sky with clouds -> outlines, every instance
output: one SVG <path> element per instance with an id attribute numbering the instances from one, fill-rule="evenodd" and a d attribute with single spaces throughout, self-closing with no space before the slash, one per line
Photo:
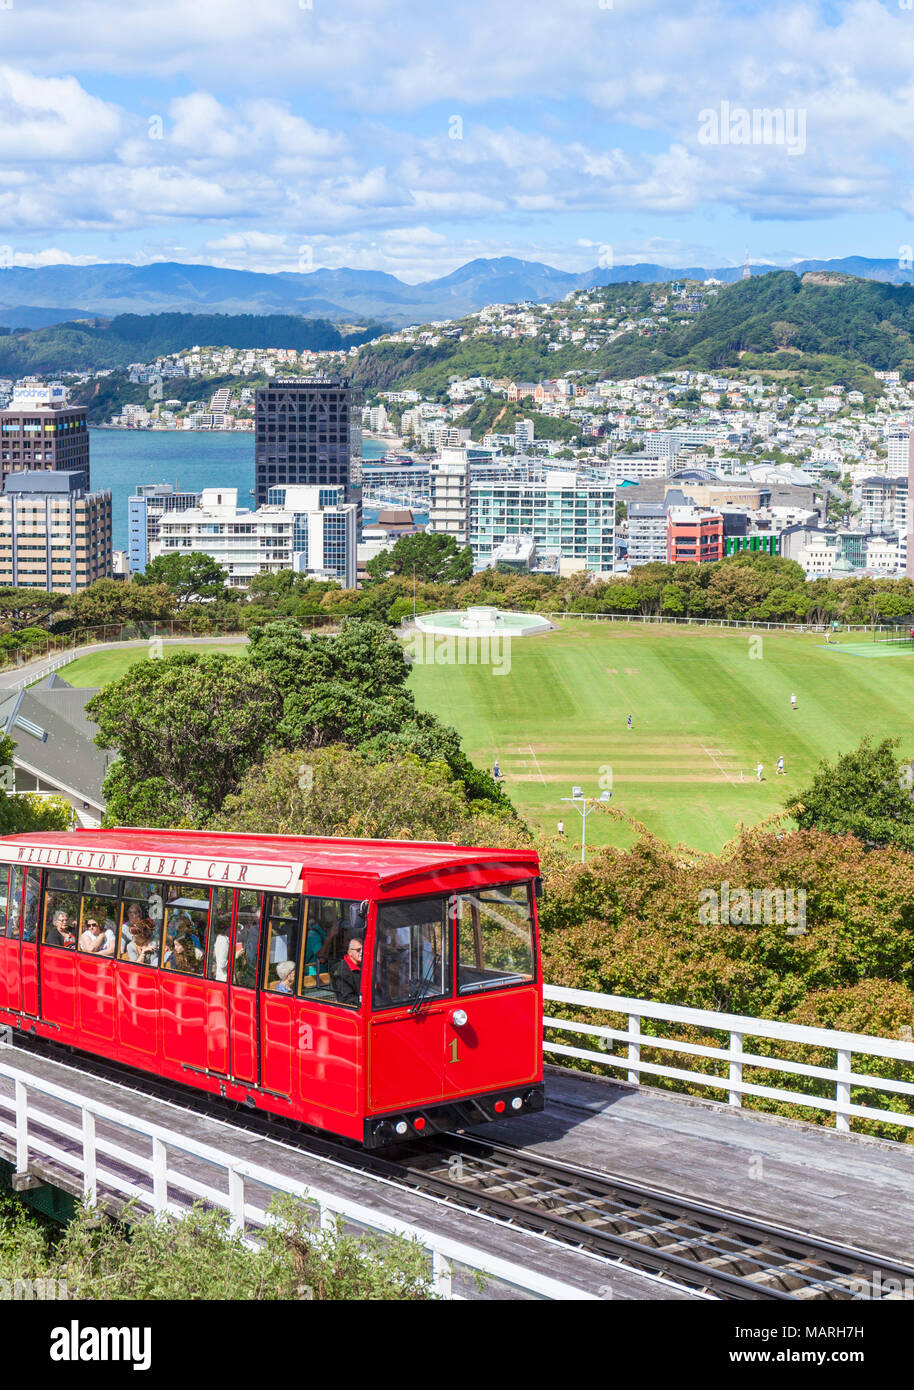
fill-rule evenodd
<path id="1" fill-rule="evenodd" d="M 748 247 L 754 263 L 849 254 L 896 259 L 914 239 L 914 0 L 810 4 L 725 4 L 713 0 L 510 0 L 201 0 L 187 1 L 0 0 L 0 241 L 14 265 L 177 260 L 270 271 L 344 266 L 391 272 L 410 282 L 443 275 L 476 256 L 514 255 L 571 270 L 643 260 L 672 265 L 740 264 Z"/>

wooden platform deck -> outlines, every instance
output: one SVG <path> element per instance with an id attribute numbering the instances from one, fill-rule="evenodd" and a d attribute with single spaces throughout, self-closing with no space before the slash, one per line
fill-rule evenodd
<path id="1" fill-rule="evenodd" d="M 523 1267 L 544 1272 L 591 1296 L 617 1299 L 692 1299 L 693 1295 L 662 1279 L 643 1274 L 450 1205 L 445 1202 L 360 1173 L 337 1162 L 309 1155 L 288 1142 L 279 1142 L 152 1097 L 129 1087 L 84 1073 L 75 1077 L 71 1067 L 17 1048 L 1 1048 L 0 1058 L 28 1077 L 43 1078 L 122 1111 L 219 1149 L 222 1153 L 390 1215 L 426 1231 L 449 1237 Z M 43 1181 L 81 1198 L 81 1144 L 62 1135 L 55 1142 L 64 1155 L 72 1154 L 72 1162 L 46 1157 L 30 1161 L 30 1172 Z M 114 1138 L 137 1159 L 121 1165 L 126 1176 L 152 1198 L 152 1179 L 149 1142 L 143 1135 L 99 1121 L 98 1133 Z M 486 1300 L 528 1298 L 533 1296 L 493 1280 L 480 1292 L 473 1275 L 456 1273 L 453 1288 L 462 1298 Z M 212 1180 L 212 1169 L 191 1155 L 180 1155 L 180 1172 L 205 1183 Z M 43 1100 L 40 1109 L 72 1126 L 78 1114 L 63 1102 Z M 5 1112 L 12 1103 L 14 1083 L 0 1075 L 0 1094 Z M 15 1163 L 15 1146 L 0 1135 L 0 1161 Z M 262 1197 L 266 1207 L 270 1194 L 250 1184 L 250 1201 Z M 98 1196 L 103 1201 L 116 1195 L 101 1188 Z"/>
<path id="2" fill-rule="evenodd" d="M 475 1133 L 631 1181 L 727 1208 L 743 1215 L 914 1264 L 914 1145 L 893 1144 L 715 1103 L 548 1067 L 546 1073 L 547 1109 L 541 1114 L 480 1127 Z"/>

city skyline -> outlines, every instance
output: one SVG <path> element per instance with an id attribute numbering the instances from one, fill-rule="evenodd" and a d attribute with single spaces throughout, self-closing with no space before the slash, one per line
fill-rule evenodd
<path id="1" fill-rule="evenodd" d="M 347 267 L 388 271 L 411 283 L 448 273 L 473 258 L 508 255 L 573 271 L 599 264 L 740 265 L 749 246 L 753 263 L 789 264 L 798 258 L 901 257 L 914 239 L 914 166 L 904 138 L 914 104 L 914 9 L 867 0 L 797 6 L 627 4 L 625 0 L 574 0 L 566 5 L 492 3 L 484 15 L 461 1 L 433 14 L 411 0 L 381 7 L 368 0 L 268 0 L 253 8 L 234 0 L 182 10 L 169 0 L 124 12 L 101 0 L 68 12 L 48 3 L 7 0 L 0 8 L 0 241 L 13 266 L 173 260 L 264 271 Z"/>

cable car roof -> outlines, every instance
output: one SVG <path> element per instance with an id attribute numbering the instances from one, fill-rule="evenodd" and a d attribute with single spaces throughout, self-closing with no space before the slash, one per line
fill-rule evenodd
<path id="1" fill-rule="evenodd" d="M 539 873 L 538 855 L 532 850 L 462 847 L 451 843 L 244 834 L 232 832 L 130 828 L 111 828 L 39 833 L 0 837 L 0 842 L 10 850 L 9 859 L 52 867 L 181 878 L 203 877 L 213 882 L 261 884 L 271 867 L 290 871 L 283 881 L 261 885 L 292 888 L 307 872 L 358 875 L 387 886 L 399 880 L 464 867 L 502 865 L 521 876 Z M 198 867 L 235 863 L 253 867 L 250 875 L 223 874 Z M 146 859 L 193 862 L 195 871 L 153 867 Z M 125 863 L 125 855 L 142 862 Z M 0 849 L 0 860 L 8 856 Z"/>

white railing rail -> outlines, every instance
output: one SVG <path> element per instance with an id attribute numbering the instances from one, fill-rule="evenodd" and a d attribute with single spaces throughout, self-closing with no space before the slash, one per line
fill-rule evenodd
<path id="1" fill-rule="evenodd" d="M 544 1016 L 544 1054 L 591 1061 L 625 1073 L 626 1080 L 637 1085 L 648 1075 L 727 1092 L 729 1105 L 741 1107 L 743 1095 L 765 1097 L 834 1114 L 836 1130 L 849 1132 L 852 1118 L 875 1120 L 914 1129 L 914 1084 L 852 1069 L 854 1055 L 914 1064 L 914 1041 L 889 1039 L 611 995 L 548 985 L 544 986 L 544 999 L 555 1003 L 625 1016 L 624 1029 Z M 747 1037 L 802 1044 L 835 1052 L 835 1066 L 823 1066 L 746 1051 Z M 744 1067 L 813 1078 L 834 1087 L 833 1099 L 743 1080 Z M 690 1025 L 730 1034 L 727 1046 L 716 1047 L 642 1032 L 642 1019 Z M 642 1060 L 642 1049 L 711 1059 L 720 1063 L 720 1075 L 712 1075 L 683 1067 Z M 851 1101 L 851 1087 L 910 1098 L 906 1113 Z M 591 1048 L 555 1041 L 548 1035 L 557 1032 L 597 1040 Z M 624 1043 L 625 1053 L 611 1053 L 611 1046 Z"/>
<path id="2" fill-rule="evenodd" d="M 691 625 L 718 628 L 778 630 L 805 633 L 824 633 L 831 629 L 831 619 L 817 623 L 805 620 L 777 621 L 715 617 L 683 616 L 668 614 L 637 614 L 611 611 L 589 612 L 568 609 L 544 612 L 537 614 L 550 620 L 575 620 L 651 624 Z M 908 633 L 908 626 L 880 623 L 848 623 L 840 619 L 840 635 L 854 632 L 869 633 L 883 632 L 901 637 Z"/>
<path id="3" fill-rule="evenodd" d="M 429 1254 L 435 1293 L 451 1298 L 455 1265 L 547 1300 L 592 1300 L 597 1296 L 473 1246 L 407 1223 L 389 1214 L 220 1151 L 216 1147 L 17 1068 L 12 1062 L 0 1062 L 0 1076 L 13 1083 L 13 1097 L 0 1094 L 0 1140 L 11 1156 L 14 1149 L 16 1174 L 34 1174 L 36 1162 L 46 1158 L 80 1178 L 85 1201 L 96 1206 L 101 1193 L 136 1202 L 155 1213 L 185 1214 L 191 1201 L 200 1200 L 229 1212 L 234 1231 L 266 1225 L 271 1217 L 249 1194 L 250 1187 L 293 1195 L 313 1204 L 322 1230 L 339 1219 L 375 1233 L 417 1241 Z M 204 1181 L 180 1171 L 171 1161 L 180 1155 L 204 1163 L 213 1176 Z M 73 1108 L 79 1116 L 71 1122 L 41 1107 L 50 1100 Z M 152 1181 L 144 1186 L 129 1176 L 149 1173 Z M 106 1131 L 112 1127 L 120 1131 L 121 1141 Z M 138 1136 L 144 1141 L 145 1151 L 135 1147 Z"/>

